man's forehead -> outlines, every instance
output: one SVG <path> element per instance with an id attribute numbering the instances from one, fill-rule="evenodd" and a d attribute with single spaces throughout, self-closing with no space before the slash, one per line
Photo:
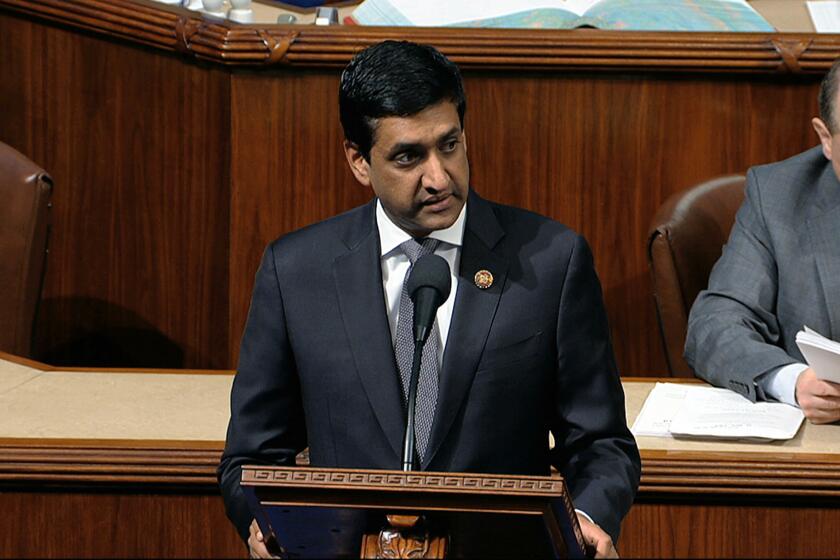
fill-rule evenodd
<path id="1" fill-rule="evenodd" d="M 461 132 L 460 120 L 455 105 L 447 101 L 429 107 L 413 115 L 405 116 L 388 116 L 377 119 L 374 126 L 374 145 L 384 149 L 397 144 L 421 144 L 434 143 L 452 134 L 457 134 Z"/>

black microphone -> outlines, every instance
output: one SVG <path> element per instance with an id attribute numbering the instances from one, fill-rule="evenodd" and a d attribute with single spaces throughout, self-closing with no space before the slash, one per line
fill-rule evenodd
<path id="1" fill-rule="evenodd" d="M 407 291 L 414 305 L 413 329 L 415 344 L 424 344 L 431 331 L 437 309 L 448 298 L 451 288 L 450 270 L 447 262 L 441 257 L 434 254 L 428 254 L 418 259 L 415 263 L 407 282 Z"/>
<path id="2" fill-rule="evenodd" d="M 406 431 L 404 436 L 403 457 L 403 471 L 410 471 L 414 469 L 415 440 L 415 411 L 418 381 L 424 343 L 431 332 L 437 310 L 448 297 L 451 289 L 451 282 L 449 264 L 441 257 L 431 253 L 418 259 L 414 264 L 410 275 L 406 283 L 406 289 L 414 305 L 413 330 L 415 342 L 408 394 Z"/>

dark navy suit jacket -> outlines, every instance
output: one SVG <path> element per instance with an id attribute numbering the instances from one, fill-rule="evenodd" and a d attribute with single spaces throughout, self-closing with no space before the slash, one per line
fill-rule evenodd
<path id="1" fill-rule="evenodd" d="M 530 212 L 492 203 L 470 193 L 455 304 L 440 374 L 439 401 L 422 470 L 548 475 L 552 464 L 565 476 L 576 507 L 590 514 L 614 539 L 634 497 L 641 471 L 636 444 L 626 425 L 623 390 L 616 369 L 600 287 L 586 240 L 565 226 Z M 284 236 L 268 246 L 257 275 L 231 398 L 231 417 L 219 477 L 229 516 L 245 539 L 252 516 L 239 486 L 242 464 L 293 464 L 295 455 L 308 445 L 312 466 L 400 469 L 405 415 L 383 294 L 375 201 L 344 214 Z M 475 272 L 488 269 L 495 279 L 490 289 L 479 289 L 474 282 Z M 549 450 L 548 431 L 553 432 L 557 446 Z"/>

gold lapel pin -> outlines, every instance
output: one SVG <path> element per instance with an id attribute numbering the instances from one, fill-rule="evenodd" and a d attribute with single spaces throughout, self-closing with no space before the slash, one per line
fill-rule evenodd
<path id="1" fill-rule="evenodd" d="M 494 279 L 492 274 L 489 270 L 482 269 L 477 272 L 474 277 L 474 282 L 477 287 L 481 289 L 487 289 L 491 287 Z"/>

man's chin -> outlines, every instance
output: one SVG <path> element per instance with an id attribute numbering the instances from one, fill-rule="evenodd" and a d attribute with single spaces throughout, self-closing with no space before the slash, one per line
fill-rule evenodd
<path id="1" fill-rule="evenodd" d="M 456 214 L 453 216 L 435 216 L 435 219 L 424 221 L 421 228 L 429 232 L 443 230 L 452 226 L 457 219 L 458 215 Z"/>
<path id="2" fill-rule="evenodd" d="M 435 209 L 433 205 L 423 206 L 415 216 L 411 224 L 412 235 L 416 237 L 426 236 L 433 231 L 437 231 L 449 228 L 457 221 L 464 204 L 453 197 L 448 197 L 451 203 L 439 210 Z"/>

